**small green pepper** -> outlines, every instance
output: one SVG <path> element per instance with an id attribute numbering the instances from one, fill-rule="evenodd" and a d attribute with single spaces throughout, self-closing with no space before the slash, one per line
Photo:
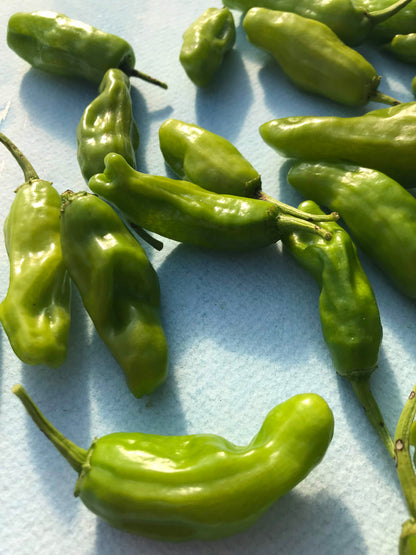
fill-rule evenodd
<path id="1" fill-rule="evenodd" d="M 341 163 L 311 163 L 303 162 L 292 167 L 288 175 L 288 182 L 307 198 L 338 212 L 347 225 L 354 240 L 376 263 L 400 291 L 411 298 L 416 298 L 416 282 L 414 278 L 416 274 L 416 200 L 413 195 L 387 176 L 375 170 Z"/>
<path id="2" fill-rule="evenodd" d="M 71 291 L 69 275 L 63 262 L 60 241 L 60 196 L 50 182 L 41 180 L 29 162 L 8 137 L 0 132 L 0 141 L 12 154 L 24 172 L 25 183 L 17 188 L 16 195 L 4 224 L 5 243 L 10 263 L 10 279 L 7 295 L 0 305 L 0 320 L 16 355 L 26 364 L 56 367 L 62 364 L 66 358 L 70 320 L 70 301 Z"/>
<path id="3" fill-rule="evenodd" d="M 415 186 L 416 164 L 416 102 L 411 102 L 392 107 L 371 111 L 362 116 L 348 117 L 326 116 L 296 116 L 272 120 L 260 126 L 260 134 L 265 142 L 285 157 L 314 161 L 327 160 L 345 160 L 361 166 L 377 169 L 397 181 L 403 186 L 411 188 Z"/>
<path id="4" fill-rule="evenodd" d="M 408 4 L 395 14 L 384 21 L 376 25 L 371 32 L 370 37 L 373 40 L 384 43 L 391 41 L 397 34 L 405 35 L 416 32 L 416 0 L 411 0 Z M 379 2 L 375 2 L 375 0 L 371 0 L 364 3 L 366 8 L 368 3 L 368 9 L 373 9 L 375 5 L 380 4 L 380 9 L 385 9 L 391 2 L 391 0 Z"/>
<path id="5" fill-rule="evenodd" d="M 236 34 L 234 20 L 230 11 L 225 8 L 207 8 L 188 28 L 183 35 L 183 42 L 180 53 L 179 59 L 188 76 L 194 84 L 200 87 L 205 87 L 210 83 L 214 75 L 222 64 L 225 54 L 232 49 L 235 42 Z"/>
<path id="6" fill-rule="evenodd" d="M 83 303 L 93 322 L 98 333 L 124 371 L 128 387 L 137 398 L 150 393 L 166 380 L 168 361 L 168 352 L 166 338 L 160 322 L 160 292 L 158 278 L 144 251 L 112 208 L 96 196 L 86 192 L 74 193 L 68 191 L 62 195 L 61 240 L 63 257 L 71 277 L 79 290 Z"/>
<path id="7" fill-rule="evenodd" d="M 394 446 L 379 409 L 370 389 L 370 376 L 376 367 L 382 338 L 382 327 L 377 303 L 370 283 L 360 263 L 355 246 L 347 232 L 334 221 L 320 224 L 331 232 L 332 237 L 328 242 L 315 234 L 301 231 L 295 231 L 282 237 L 284 248 L 315 278 L 320 288 L 319 309 L 323 336 L 330 353 L 334 367 L 339 375 L 345 377 L 351 384 L 370 421 L 382 440 L 389 454 L 394 458 Z M 305 201 L 299 205 L 299 209 L 314 214 L 323 214 L 318 205 L 311 201 Z"/>
<path id="8" fill-rule="evenodd" d="M 311 393 L 293 396 L 270 411 L 257 434 L 247 446 L 237 446 L 217 435 L 205 434 L 182 436 L 162 436 L 139 433 L 114 433 L 95 440 L 88 451 L 79 447 L 63 436 L 42 414 L 22 387 L 17 385 L 12 390 L 20 399 L 36 424 L 67 460 L 79 475 L 74 492 L 91 511 L 115 527 L 128 532 L 168 541 L 211 540 L 237 533 L 253 524 L 274 502 L 301 482 L 323 458 L 332 439 L 334 423 L 332 412 L 322 397 Z"/>
<path id="9" fill-rule="evenodd" d="M 98 85 L 102 80 L 107 70 L 113 68 L 121 69 L 129 76 L 137 77 L 166 89 L 166 84 L 135 69 L 135 56 L 132 46 L 123 39 L 115 35 L 104 32 L 83 22 L 72 19 L 62 14 L 51 11 L 41 11 L 31 12 L 18 12 L 11 16 L 8 22 L 7 33 L 7 42 L 9 47 L 32 66 L 45 71 L 60 75 L 85 79 Z"/>
<path id="10" fill-rule="evenodd" d="M 384 45 L 384 49 L 389 52 L 395 55 L 399 59 L 404 62 L 412 64 L 416 63 L 416 32 L 405 35 L 403 34 L 396 34 L 393 38 L 388 44 Z"/>
<path id="11" fill-rule="evenodd" d="M 398 0 L 387 7 L 379 10 L 368 10 L 354 2 L 349 0 L 235 0 L 223 0 L 223 4 L 230 8 L 245 11 L 255 7 L 291 12 L 311 19 L 320 21 L 332 29 L 345 44 L 356 45 L 362 43 L 370 34 L 374 26 L 390 18 L 408 4 L 412 0 Z"/>
<path id="12" fill-rule="evenodd" d="M 309 229 L 326 237 L 330 234 L 312 222 L 318 220 L 283 203 L 277 204 L 265 201 L 209 192 L 194 183 L 136 172 L 121 156 L 111 152 L 105 159 L 105 172 L 92 177 L 89 182 L 90 189 L 117 207 L 129 220 L 145 229 L 177 241 L 201 247 L 227 251 L 240 251 L 264 247 L 279 241 L 282 230 L 301 228 Z"/>
<path id="13" fill-rule="evenodd" d="M 381 78 L 371 64 L 358 52 L 344 44 L 328 26 L 321 22 L 292 13 L 262 8 L 251 8 L 243 19 L 243 26 L 249 40 L 253 44 L 271 53 L 284 72 L 294 84 L 305 91 L 320 95 L 345 105 L 360 106 L 372 101 L 395 105 L 400 102 L 377 91 Z"/>
<path id="14" fill-rule="evenodd" d="M 99 94 L 86 109 L 77 128 L 77 155 L 82 174 L 87 182 L 95 174 L 104 171 L 104 156 L 110 152 L 116 152 L 123 156 L 131 166 L 136 167 L 135 152 L 139 145 L 139 132 L 133 116 L 132 103 L 130 93 L 130 81 L 126 74 L 118 69 L 108 69 L 99 87 Z"/>

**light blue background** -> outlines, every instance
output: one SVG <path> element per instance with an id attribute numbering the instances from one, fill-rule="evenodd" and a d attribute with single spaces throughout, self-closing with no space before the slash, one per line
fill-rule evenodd
<path id="1" fill-rule="evenodd" d="M 401 523 L 408 517 L 393 463 L 370 427 L 347 382 L 336 375 L 321 335 L 318 308 L 318 287 L 277 245 L 252 253 L 228 255 L 209 252 L 165 240 L 161 253 L 145 247 L 158 273 L 162 292 L 162 316 L 170 347 L 170 371 L 167 383 L 151 396 L 137 401 L 127 389 L 123 374 L 94 331 L 75 290 L 73 297 L 73 314 L 68 360 L 59 370 L 25 366 L 14 355 L 1 329 L 0 373 L 0 554 L 155 554 L 362 554 L 386 555 L 396 552 Z M 248 44 L 236 11 L 237 43 L 210 88 L 197 91 L 178 62 L 182 32 L 211 4 L 198 0 L 171 1 L 26 0 L 0 3 L 0 130 L 10 136 L 33 163 L 40 177 L 53 181 L 58 191 L 86 189 L 77 164 L 75 130 L 84 109 L 96 94 L 95 86 L 51 76 L 32 69 L 6 46 L 6 31 L 8 16 L 19 10 L 52 9 L 126 38 L 135 47 L 138 68 L 169 83 L 167 92 L 136 80 L 133 84 L 134 111 L 142 138 L 137 157 L 139 170 L 169 176 L 158 146 L 158 128 L 168 116 L 196 123 L 230 139 L 262 174 L 265 191 L 295 206 L 303 199 L 286 184 L 286 162 L 261 141 L 258 125 L 273 118 L 294 115 L 355 115 L 381 106 L 373 103 L 362 109 L 347 109 L 320 98 L 307 95 L 292 86 L 269 56 Z M 94 438 L 115 431 L 139 431 L 164 434 L 213 432 L 242 445 L 252 439 L 270 408 L 298 392 L 318 392 L 328 401 L 335 415 L 335 436 L 324 460 L 295 490 L 276 503 L 252 528 L 237 536 L 211 543 L 170 544 L 153 541 L 114 530 L 91 514 L 73 494 L 76 474 L 31 422 L 10 387 L 22 382 L 47 417 L 74 442 L 87 449 Z M 406 397 L 415 383 L 416 313 L 414 303 L 396 292 L 364 254 L 360 257 L 375 290 L 384 328 L 384 341 L 371 385 L 392 434 Z M 406 102 L 413 99 L 409 84 L 416 71 L 365 44 L 359 49 L 383 76 L 381 90 Z M 23 181 L 21 171 L 5 149 L 0 150 L 0 220 L 4 222 L 17 186 Z M 3 243 L 0 247 L 0 298 L 4 298 L 8 285 L 8 261 Z"/>

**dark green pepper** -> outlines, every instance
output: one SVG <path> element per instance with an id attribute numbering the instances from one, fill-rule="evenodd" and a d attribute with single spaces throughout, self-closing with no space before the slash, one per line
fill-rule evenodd
<path id="1" fill-rule="evenodd" d="M 305 478 L 323 458 L 333 436 L 333 414 L 324 399 L 316 394 L 299 394 L 276 406 L 266 417 L 258 433 L 247 446 L 237 446 L 217 435 L 205 434 L 182 436 L 160 436 L 141 433 L 114 433 L 95 440 L 88 451 L 79 447 L 63 436 L 41 413 L 21 385 L 12 389 L 22 402 L 38 427 L 46 435 L 79 475 L 74 492 L 90 510 L 113 526 L 128 532 L 168 541 L 211 540 L 237 533 L 253 524 L 273 503 Z"/>
<path id="2" fill-rule="evenodd" d="M 307 228 L 326 237 L 330 234 L 311 221 L 320 220 L 281 203 L 277 204 L 260 200 L 212 193 L 188 181 L 183 181 L 140 173 L 131 168 L 121 156 L 111 152 L 105 159 L 105 172 L 92 177 L 89 183 L 90 189 L 114 205 L 131 221 L 147 230 L 152 231 L 173 240 L 206 248 L 228 251 L 240 251 L 264 247 L 279 241 L 283 229 Z"/>
<path id="3" fill-rule="evenodd" d="M 416 101 L 387 108 L 371 111 L 362 116 L 350 117 L 322 116 L 299 116 L 276 119 L 261 125 L 260 134 L 265 142 L 284 156 L 306 160 L 345 160 L 362 166 L 376 169 L 388 175 L 406 187 L 414 187 L 416 183 Z"/>
<path id="4" fill-rule="evenodd" d="M 205 87 L 210 83 L 214 75 L 222 64 L 225 54 L 232 49 L 235 42 L 236 34 L 234 20 L 230 11 L 225 8 L 207 8 L 188 28 L 183 35 L 183 42 L 180 53 L 179 59 L 188 76 L 194 84 L 200 87 Z"/>
<path id="5" fill-rule="evenodd" d="M 376 25 L 371 32 L 370 38 L 373 40 L 384 43 L 391 41 L 397 34 L 404 35 L 416 32 L 416 0 L 411 0 L 408 4 L 395 14 L 384 21 Z M 379 1 L 370 0 L 364 3 L 365 7 L 371 11 L 376 5 L 376 9 L 386 9 L 390 3 L 391 5 L 391 0 L 379 2 Z"/>
<path id="6" fill-rule="evenodd" d="M 7 33 L 7 42 L 9 47 L 32 66 L 45 71 L 65 76 L 80 78 L 99 84 L 102 80 L 107 70 L 113 68 L 121 69 L 129 76 L 137 77 L 166 89 L 166 84 L 135 69 L 135 56 L 132 46 L 125 40 L 115 35 L 101 31 L 87 24 L 70 18 L 62 14 L 47 10 L 31 12 L 18 12 L 11 16 L 8 22 Z"/>
<path id="7" fill-rule="evenodd" d="M 282 237 L 282 243 L 288 251 L 315 279 L 320 287 L 319 310 L 323 336 L 330 353 L 334 367 L 339 375 L 345 377 L 351 384 L 370 421 L 380 436 L 390 455 L 394 458 L 394 446 L 379 409 L 370 389 L 370 376 L 376 367 L 382 338 L 382 327 L 377 303 L 370 283 L 360 263 L 355 246 L 347 232 L 335 222 L 321 223 L 333 236 L 328 242 L 315 234 L 301 231 L 295 231 Z M 323 214 L 318 205 L 311 201 L 305 201 L 299 205 L 299 209 L 314 214 Z"/>
<path id="8" fill-rule="evenodd" d="M 99 94 L 86 109 L 77 128 L 77 156 L 81 171 L 86 181 L 95 174 L 104 171 L 104 157 L 110 152 L 116 152 L 123 156 L 131 166 L 136 167 L 135 152 L 139 145 L 139 132 L 133 116 L 132 103 L 130 93 L 130 80 L 124 72 L 118 69 L 108 69 L 99 87 Z"/>
<path id="9" fill-rule="evenodd" d="M 166 380 L 168 362 L 168 352 L 166 338 L 160 322 L 160 292 L 158 278 L 144 251 L 112 208 L 96 196 L 86 192 L 74 193 L 68 191 L 62 195 L 61 240 L 64 261 L 98 333 L 124 371 L 128 387 L 137 398 L 150 393 Z"/>
<path id="10" fill-rule="evenodd" d="M 297 164 L 289 170 L 288 179 L 289 183 L 307 198 L 338 212 L 347 225 L 354 240 L 377 264 L 401 292 L 412 298 L 416 298 L 416 282 L 414 278 L 416 274 L 416 200 L 413 195 L 387 176 L 375 170 L 341 163 L 304 163 Z"/>
<path id="11" fill-rule="evenodd" d="M 271 53 L 284 72 L 294 84 L 305 91 L 320 95 L 345 105 L 360 106 L 372 101 L 395 105 L 400 102 L 377 91 L 381 78 L 371 64 L 358 52 L 344 44 L 328 26 L 321 22 L 292 13 L 262 8 L 251 8 L 243 19 L 243 26 L 249 40 L 253 44 Z"/>
<path id="12" fill-rule="evenodd" d="M 406 6 L 412 0 L 400 0 L 392 3 L 386 8 L 374 11 L 357 5 L 351 0 L 224 0 L 223 4 L 230 8 L 245 11 L 255 7 L 260 7 L 275 10 L 290 12 L 324 23 L 334 31 L 345 44 L 355 45 L 361 43 L 369 36 L 374 26 L 383 21 L 387 20 Z"/>
<path id="13" fill-rule="evenodd" d="M 16 195 L 4 224 L 5 243 L 10 263 L 10 279 L 7 295 L 0 305 L 0 320 L 16 355 L 26 364 L 56 367 L 62 364 L 66 358 L 70 320 L 70 279 L 63 261 L 60 242 L 60 196 L 50 182 L 41 180 L 29 162 L 8 137 L 0 132 L 0 141 L 12 154 L 24 172 L 25 183 L 17 188 Z"/>

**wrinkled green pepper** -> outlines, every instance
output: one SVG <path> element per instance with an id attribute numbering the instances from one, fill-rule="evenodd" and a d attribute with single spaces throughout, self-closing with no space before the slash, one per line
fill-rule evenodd
<path id="1" fill-rule="evenodd" d="M 373 40 L 384 43 L 391 41 L 397 34 L 405 35 L 416 32 L 416 0 L 411 0 L 408 4 L 386 20 L 376 25 L 371 32 L 370 37 Z M 364 2 L 364 6 L 371 12 L 374 8 L 378 10 L 387 8 L 391 4 L 391 0 L 370 0 Z"/>
<path id="2" fill-rule="evenodd" d="M 376 169 L 388 175 L 406 187 L 414 187 L 416 183 L 416 102 L 409 102 L 392 107 L 371 111 L 362 116 L 350 117 L 322 116 L 297 116 L 272 120 L 260 126 L 260 134 L 265 142 L 285 157 L 307 160 L 345 160 L 362 166 Z"/>
<path id="3" fill-rule="evenodd" d="M 226 251 L 241 251 L 264 247 L 274 243 L 280 239 L 281 232 L 285 229 L 305 228 L 328 237 L 328 233 L 311 221 L 316 219 L 289 206 L 260 200 L 212 193 L 192 183 L 138 172 L 131 168 L 121 156 L 111 152 L 105 159 L 106 168 L 104 173 L 93 176 L 89 182 L 90 189 L 111 203 L 124 214 L 127 219 L 144 228 L 176 241 L 194 245 L 200 247 Z"/>
<path id="4" fill-rule="evenodd" d="M 139 132 L 133 116 L 132 103 L 130 92 L 130 81 L 126 74 L 118 69 L 108 69 L 99 87 L 99 95 L 89 105 L 84 112 L 77 128 L 77 156 L 81 171 L 86 181 L 95 174 L 104 171 L 104 157 L 110 152 L 116 152 L 123 156 L 131 166 L 136 167 L 135 153 L 139 145 Z"/>
<path id="5" fill-rule="evenodd" d="M 9 286 L 6 297 L 0 305 L 0 320 L 16 355 L 26 364 L 56 367 L 62 364 L 66 359 L 70 318 L 70 301 L 71 293 L 70 280 L 62 258 L 60 239 L 60 196 L 50 182 L 40 179 L 30 163 L 8 137 L 0 132 L 0 141 L 12 154 L 23 170 L 25 182 L 17 188 L 16 195 L 4 224 L 5 243 L 10 263 L 10 275 Z"/>
<path id="6" fill-rule="evenodd" d="M 301 231 L 295 231 L 282 237 L 284 247 L 315 279 L 320 287 L 319 310 L 323 336 L 332 358 L 333 364 L 338 374 L 350 382 L 371 423 L 381 438 L 389 454 L 394 458 L 394 448 L 392 439 L 385 425 L 384 420 L 370 389 L 370 376 L 376 367 L 382 338 L 382 327 L 377 303 L 370 283 L 360 263 L 355 246 L 347 232 L 334 221 L 320 224 L 331 232 L 332 238 L 327 242 L 315 234 Z M 299 209 L 316 214 L 324 214 L 318 205 L 312 201 L 305 201 L 299 205 Z"/>
<path id="7" fill-rule="evenodd" d="M 187 28 L 183 35 L 183 42 L 179 57 L 180 62 L 187 74 L 194 84 L 200 87 L 205 87 L 210 83 L 213 77 L 220 67 L 227 52 L 231 50 L 234 45 L 236 37 L 235 25 L 233 17 L 230 11 L 225 8 L 208 8 Z"/>
<path id="8" fill-rule="evenodd" d="M 358 5 L 351 0 L 223 0 L 223 4 L 229 8 L 245 11 L 254 7 L 258 7 L 281 11 L 292 12 L 311 19 L 320 21 L 332 29 L 345 44 L 356 45 L 362 43 L 370 34 L 374 26 L 390 18 L 408 4 L 412 0 L 402 0 L 391 2 L 389 6 L 379 10 L 368 10 Z"/>
<path id="9" fill-rule="evenodd" d="M 293 13 L 261 8 L 251 8 L 243 19 L 243 26 L 249 40 L 253 44 L 271 53 L 289 79 L 302 90 L 323 96 L 340 103 L 352 106 L 361 106 L 373 101 L 396 105 L 398 101 L 378 91 L 378 86 L 381 78 L 373 67 L 360 53 L 344 44 L 326 24 Z"/>
<path id="10" fill-rule="evenodd" d="M 22 58 L 34 67 L 54 74 L 85 79 L 98 85 L 102 80 L 107 70 L 113 68 L 121 69 L 129 76 L 137 77 L 166 89 L 166 84 L 135 69 L 135 56 L 132 46 L 125 40 L 115 35 L 99 30 L 86 23 L 69 18 L 65 15 L 48 10 L 31 12 L 17 12 L 9 18 L 7 30 L 7 42 L 9 47 Z"/>
<path id="11" fill-rule="evenodd" d="M 166 380 L 168 361 L 168 351 L 166 339 L 160 320 L 160 291 L 158 278 L 144 251 L 112 208 L 97 196 L 86 192 L 74 193 L 68 191 L 62 195 L 61 240 L 63 257 L 71 277 L 79 290 L 83 303 L 93 322 L 98 333 L 124 371 L 128 387 L 137 398 L 150 393 Z"/>
<path id="12" fill-rule="evenodd" d="M 33 420 L 68 461 L 79 475 L 74 492 L 90 510 L 116 528 L 161 540 L 175 541 L 216 539 L 236 533 L 250 526 L 277 500 L 305 478 L 324 456 L 333 436 L 333 414 L 324 399 L 316 394 L 309 393 L 293 396 L 270 411 L 257 434 L 247 446 L 237 446 L 217 435 L 205 434 L 182 436 L 160 436 L 141 433 L 114 433 L 95 440 L 88 451 L 79 447 L 66 438 L 47 421 L 21 386 L 15 386 L 13 390 L 23 403 Z"/>
<path id="13" fill-rule="evenodd" d="M 307 198 L 338 212 L 347 225 L 354 240 L 376 263 L 402 293 L 416 299 L 416 282 L 414 278 L 416 274 L 416 200 L 413 195 L 387 176 L 375 170 L 341 163 L 311 163 L 303 162 L 292 167 L 288 175 L 288 182 Z"/>

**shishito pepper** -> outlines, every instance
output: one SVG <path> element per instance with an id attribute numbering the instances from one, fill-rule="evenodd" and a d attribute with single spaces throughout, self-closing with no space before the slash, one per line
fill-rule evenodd
<path id="1" fill-rule="evenodd" d="M 12 389 L 22 402 L 32 418 L 79 475 L 74 492 L 90 510 L 116 528 L 156 539 L 174 541 L 197 540 L 211 540 L 237 533 L 253 524 L 273 503 L 305 478 L 322 459 L 332 439 L 334 423 L 332 412 L 323 398 L 316 394 L 308 393 L 293 396 L 270 411 L 257 434 L 247 446 L 237 446 L 217 435 L 207 434 L 180 436 L 162 436 L 139 433 L 114 433 L 95 440 L 88 451 L 79 447 L 63 436 L 42 414 L 22 387 L 17 385 Z"/>
<path id="2" fill-rule="evenodd" d="M 293 13 L 262 8 L 251 8 L 243 19 L 243 26 L 249 40 L 253 44 L 271 53 L 289 79 L 302 90 L 323 96 L 345 105 L 360 106 L 372 101 L 395 105 L 400 102 L 378 91 L 378 86 L 381 78 L 371 64 L 357 51 L 344 44 L 328 26 L 321 22 Z"/>
<path id="3" fill-rule="evenodd" d="M 370 35 L 370 38 L 379 42 L 384 43 L 391 41 L 396 35 L 405 35 L 416 32 L 416 0 L 411 0 L 408 4 L 386 20 L 376 25 L 373 29 Z M 391 4 L 391 0 L 365 0 L 364 5 L 368 10 L 388 8 L 389 4 Z"/>
<path id="4" fill-rule="evenodd" d="M 288 182 L 307 198 L 338 212 L 347 225 L 354 240 L 376 263 L 402 293 L 412 298 L 416 298 L 416 282 L 414 278 L 416 274 L 416 200 L 412 194 L 386 175 L 372 169 L 341 163 L 328 163 L 324 162 L 314 163 L 302 162 L 293 166 L 288 175 Z"/>
<path id="5" fill-rule="evenodd" d="M 260 133 L 264 141 L 283 156 L 311 161 L 332 160 L 345 160 L 365 167 L 377 169 L 391 177 L 404 187 L 416 187 L 416 101 L 371 111 L 362 116 L 348 117 L 326 116 L 298 116 L 282 118 L 269 121 L 260 126 Z"/>
<path id="6" fill-rule="evenodd" d="M 408 4 L 412 0 L 399 0 L 382 9 L 376 10 L 369 10 L 351 0 L 229 0 L 224 0 L 223 4 L 230 8 L 245 11 L 255 7 L 260 7 L 275 10 L 290 12 L 324 23 L 334 31 L 345 44 L 355 45 L 361 43 L 369 36 L 374 26 L 390 18 Z"/>
<path id="7" fill-rule="evenodd" d="M 195 85 L 202 87 L 207 86 L 211 81 L 214 75 L 222 64 L 225 54 L 231 50 L 235 42 L 236 35 L 234 19 L 230 11 L 225 8 L 208 8 L 187 28 L 183 35 L 183 42 L 179 57 L 180 62 L 189 77 Z"/>
<path id="8" fill-rule="evenodd" d="M 0 132 L 0 141 L 12 154 L 23 170 L 25 183 L 18 187 L 9 213 L 4 223 L 5 242 L 10 264 L 10 275 L 9 286 L 6 297 L 0 305 L 0 320 L 16 355 L 26 364 L 56 367 L 62 364 L 66 358 L 70 320 L 70 279 L 62 258 L 60 239 L 60 196 L 50 182 L 40 179 L 32 166 L 23 154 L 9 138 Z"/>
<path id="9" fill-rule="evenodd" d="M 7 42 L 9 47 L 30 64 L 34 67 L 48 72 L 65 76 L 81 78 L 99 84 L 107 70 L 113 68 L 121 69 L 129 76 L 137 77 L 166 89 L 166 84 L 135 69 L 135 55 L 132 46 L 125 40 L 115 35 L 100 30 L 86 23 L 72 19 L 62 14 L 51 11 L 40 11 L 31 12 L 17 12 L 9 18 L 7 29 Z"/>
<path id="10" fill-rule="evenodd" d="M 370 388 L 370 376 L 376 367 L 382 338 L 382 327 L 377 303 L 370 283 L 360 263 L 355 246 L 347 232 L 334 221 L 320 224 L 331 232 L 332 237 L 328 242 L 315 234 L 301 231 L 295 231 L 282 237 L 282 241 L 285 248 L 315 279 L 320 287 L 319 310 L 323 336 L 332 358 L 333 364 L 338 374 L 350 382 L 371 423 L 378 433 L 390 455 L 394 458 L 394 448 L 392 440 Z M 299 205 L 299 209 L 316 214 L 324 214 L 318 205 L 312 201 L 305 201 Z"/>
<path id="11" fill-rule="evenodd" d="M 404 62 L 412 64 L 416 63 L 416 32 L 414 32 L 406 35 L 402 34 L 395 35 L 391 41 L 383 47 L 385 50 L 395 55 L 399 59 Z"/>
<path id="12" fill-rule="evenodd" d="M 83 303 L 93 322 L 98 333 L 124 371 L 128 387 L 137 398 L 153 391 L 166 380 L 168 361 L 167 341 L 160 320 L 160 291 L 158 277 L 142 248 L 113 209 L 106 202 L 87 192 L 74 193 L 68 191 L 62 195 L 61 238 L 63 258 L 72 279 L 79 290 Z"/>
<path id="13" fill-rule="evenodd" d="M 283 230 L 302 228 L 309 229 L 326 237 L 331 235 L 314 223 L 320 220 L 282 203 L 277 204 L 261 200 L 212 193 L 190 182 L 136 172 L 119 154 L 111 153 L 105 159 L 105 172 L 92 177 L 89 182 L 90 189 L 117 207 L 128 220 L 148 230 L 177 241 L 201 247 L 227 251 L 240 251 L 264 247 L 274 243 L 279 240 Z"/>

